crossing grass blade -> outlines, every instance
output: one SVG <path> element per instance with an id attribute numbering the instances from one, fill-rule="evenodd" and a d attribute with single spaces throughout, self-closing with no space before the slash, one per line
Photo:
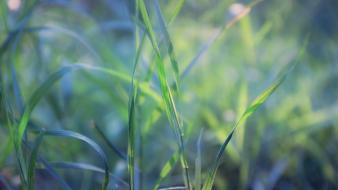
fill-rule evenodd
<path id="1" fill-rule="evenodd" d="M 105 174 L 105 170 L 101 168 L 87 163 L 73 162 L 52 162 L 49 164 L 55 168 L 64 169 L 70 169 L 85 170 L 94 172 L 102 174 Z M 122 179 L 118 177 L 113 175 L 114 174 L 109 173 L 110 177 L 116 181 L 120 183 L 129 188 L 129 184 L 127 182 Z"/>
<path id="2" fill-rule="evenodd" d="M 67 67 L 62 67 L 61 69 L 54 73 L 50 75 L 50 77 L 44 82 L 42 84 L 37 90 L 36 89 L 26 105 L 25 110 L 22 116 L 18 125 L 18 133 L 17 138 L 16 140 L 18 145 L 20 146 L 22 142 L 22 138 L 28 123 L 31 114 L 34 108 L 42 97 L 47 93 L 48 93 L 52 86 L 66 74 L 73 70 L 76 67 L 72 67 L 66 66 Z"/>
<path id="3" fill-rule="evenodd" d="M 166 162 L 161 171 L 159 177 L 156 181 L 152 189 L 153 190 L 158 190 L 162 182 L 170 173 L 174 168 L 176 166 L 177 162 L 178 161 L 180 156 L 180 152 L 178 151 L 176 151 L 167 162 Z"/>
<path id="4" fill-rule="evenodd" d="M 182 127 L 174 101 L 171 90 L 168 84 L 164 67 L 164 63 L 159 49 L 154 30 L 153 29 L 145 4 L 143 0 L 138 0 L 139 9 L 149 37 L 153 48 L 155 52 L 155 61 L 157 69 L 157 73 L 159 78 L 161 91 L 162 93 L 162 98 L 164 103 L 167 116 L 171 127 L 172 127 L 177 139 L 181 154 L 181 165 L 184 173 L 184 177 L 186 185 L 188 190 L 190 190 L 190 183 L 188 169 L 188 165 L 186 160 L 184 156 L 184 146 L 183 135 L 181 127 Z"/>
<path id="5" fill-rule="evenodd" d="M 126 161 L 127 160 L 127 156 L 116 147 L 114 146 L 116 145 L 112 144 L 108 138 L 104 133 L 100 127 L 95 124 L 94 125 L 94 129 L 96 129 L 96 130 L 100 136 L 112 151 L 122 159 Z"/>
<path id="6" fill-rule="evenodd" d="M 27 183 L 28 178 L 27 175 L 27 170 L 26 161 L 25 161 L 21 146 L 24 134 L 32 112 L 34 108 L 41 98 L 48 92 L 55 82 L 56 82 L 63 76 L 67 73 L 71 71 L 72 67 L 63 67 L 63 68 L 56 72 L 51 75 L 33 94 L 26 105 L 24 112 L 21 117 L 20 121 L 17 128 L 17 132 L 15 136 L 14 137 L 14 143 L 17 154 L 18 163 L 21 171 L 20 173 L 22 176 L 23 183 Z"/>
<path id="7" fill-rule="evenodd" d="M 128 74 L 110 69 L 102 67 L 94 66 L 86 64 L 78 63 L 77 64 L 73 64 L 74 67 L 77 67 L 83 70 L 88 71 L 95 71 L 110 75 L 111 76 L 115 78 L 120 80 L 121 82 L 128 83 L 132 83 L 132 79 L 133 80 Z M 135 83 L 138 83 L 140 91 L 145 94 L 152 98 L 154 101 L 160 105 L 160 107 L 163 107 L 162 103 L 161 98 L 158 94 L 158 93 L 154 91 L 151 87 L 149 83 L 141 82 L 134 79 Z"/>
<path id="8" fill-rule="evenodd" d="M 21 147 L 23 136 L 32 112 L 36 105 L 44 95 L 48 93 L 52 86 L 66 74 L 73 70 L 77 69 L 94 70 L 100 71 L 121 79 L 129 80 L 129 78 L 122 74 L 108 69 L 96 67 L 92 67 L 85 65 L 78 64 L 72 65 L 62 67 L 61 69 L 50 75 L 50 77 L 44 82 L 41 85 L 37 90 L 36 89 L 26 105 L 24 112 L 22 116 L 18 125 L 18 131 L 14 141 L 15 141 L 16 149 L 18 155 L 19 165 L 22 171 L 21 173 L 23 176 L 23 180 L 27 182 L 28 179 L 26 175 L 27 174 L 25 161 Z M 155 97 L 156 97 L 155 93 L 147 86 L 144 85 L 139 87 L 147 93 L 151 93 Z"/>
<path id="9" fill-rule="evenodd" d="M 211 190 L 213 185 L 214 180 L 216 176 L 217 170 L 221 162 L 221 159 L 224 153 L 226 148 L 238 126 L 239 126 L 244 122 L 266 101 L 285 80 L 289 74 L 298 63 L 301 56 L 302 57 L 303 55 L 308 42 L 309 36 L 308 36 L 305 41 L 302 48 L 299 51 L 297 58 L 293 61 L 288 64 L 282 69 L 278 75 L 278 76 L 274 83 L 272 84 L 257 97 L 246 109 L 244 113 L 240 116 L 238 120 L 233 127 L 231 131 L 220 148 L 216 157 L 216 159 L 213 165 L 209 171 L 208 176 L 204 185 L 203 186 L 202 190 Z"/>
<path id="10" fill-rule="evenodd" d="M 167 45 L 167 49 L 173 71 L 174 71 L 176 87 L 179 92 L 179 67 L 176 56 L 174 51 L 174 47 L 170 37 L 165 19 L 163 15 L 159 4 L 157 0 L 155 0 L 155 9 L 157 14 L 159 18 L 159 25 L 163 34 L 164 40 Z"/>
<path id="11" fill-rule="evenodd" d="M 176 18 L 182 9 L 185 2 L 185 0 L 179 0 L 179 1 L 176 6 L 170 19 L 168 24 L 169 24 L 173 23 Z"/>
<path id="12" fill-rule="evenodd" d="M 138 40 L 138 33 L 136 33 L 135 36 L 136 53 L 133 66 L 131 84 L 131 88 L 129 96 L 128 118 L 128 163 L 129 179 L 130 189 L 133 190 L 135 189 L 135 179 L 136 171 L 137 167 L 135 166 L 136 162 L 136 139 L 137 131 L 135 123 L 136 107 L 136 103 L 138 91 L 139 86 L 137 81 L 135 79 L 135 75 L 139 61 L 144 45 L 145 34 L 143 34 L 141 41 L 140 43 Z M 138 32 L 137 27 L 136 25 L 136 29 L 135 32 Z"/>
<path id="13" fill-rule="evenodd" d="M 53 168 L 45 159 L 38 155 L 37 156 L 37 161 L 41 162 L 44 167 L 46 171 L 47 172 L 56 180 L 61 188 L 67 190 L 72 190 L 72 189 L 65 181 Z M 33 149 L 24 139 L 23 144 L 26 146 L 24 147 L 31 150 Z M 41 135 L 41 131 L 40 129 L 40 133 Z"/>
<path id="14" fill-rule="evenodd" d="M 39 148 L 42 142 L 44 136 L 44 132 L 42 131 L 38 136 L 36 139 L 34 144 L 32 148 L 31 154 L 29 159 L 28 172 L 28 190 L 34 190 L 34 171 L 37 159 L 38 153 Z"/>
<path id="15" fill-rule="evenodd" d="M 96 71 L 102 72 L 110 75 L 119 79 L 121 79 L 127 82 L 132 80 L 125 74 L 109 69 L 82 64 L 75 64 L 73 65 L 68 65 L 61 68 L 61 69 L 50 75 L 48 79 L 44 82 L 41 85 L 37 90 L 35 90 L 33 94 L 29 100 L 25 108 L 25 110 L 21 119 L 18 126 L 18 137 L 19 141 L 18 144 L 21 144 L 21 140 L 25 130 L 30 117 L 31 113 L 36 105 L 43 96 L 50 90 L 54 83 L 55 83 L 59 80 L 66 74 L 74 70 L 83 69 L 83 70 Z M 159 98 L 156 92 L 153 91 L 148 85 L 144 84 L 140 84 L 140 90 L 154 98 L 154 100 L 160 101 L 159 100 Z"/>
<path id="16" fill-rule="evenodd" d="M 107 158 L 105 154 L 98 144 L 89 138 L 79 133 L 73 131 L 65 130 L 51 130 L 41 129 L 39 132 L 44 136 L 52 136 L 68 138 L 75 139 L 81 141 L 85 143 L 95 151 L 102 161 L 104 165 L 104 168 L 105 174 L 103 183 L 101 187 L 101 190 L 106 190 L 109 182 L 109 166 Z M 36 153 L 39 150 L 35 150 Z M 37 148 L 35 149 L 38 149 L 38 145 Z M 41 141 L 43 139 L 39 140 Z M 40 144 L 42 142 L 38 143 Z M 31 164 L 34 165 L 34 163 Z"/>

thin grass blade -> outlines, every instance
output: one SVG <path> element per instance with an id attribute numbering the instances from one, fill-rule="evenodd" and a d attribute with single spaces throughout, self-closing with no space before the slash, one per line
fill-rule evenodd
<path id="1" fill-rule="evenodd" d="M 126 154 L 122 152 L 113 144 L 112 144 L 108 138 L 102 130 L 102 129 L 95 124 L 94 125 L 94 129 L 96 129 L 96 130 L 100 136 L 112 151 L 122 159 L 125 160 L 127 160 L 127 158 Z"/>
<path id="2" fill-rule="evenodd" d="M 224 153 L 226 148 L 238 126 L 247 120 L 247 118 L 253 114 L 273 93 L 285 80 L 286 78 L 296 65 L 299 61 L 300 57 L 304 55 L 305 48 L 308 42 L 308 36 L 303 46 L 300 50 L 296 59 L 288 64 L 282 69 L 274 83 L 271 85 L 256 98 L 248 107 L 245 111 L 240 117 L 233 127 L 231 131 L 220 148 L 215 161 L 209 172 L 208 176 L 204 185 L 203 186 L 202 190 L 211 190 L 213 185 L 217 170 L 221 162 L 221 159 Z"/>
<path id="3" fill-rule="evenodd" d="M 176 18 L 181 11 L 185 2 L 185 0 L 179 0 L 179 1 L 176 6 L 170 19 L 168 24 L 169 24 L 173 23 Z"/>
<path id="4" fill-rule="evenodd" d="M 163 181 L 170 173 L 173 170 L 177 163 L 180 157 L 180 151 L 176 151 L 171 157 L 165 164 L 160 173 L 159 177 L 156 181 L 152 189 L 153 190 L 155 190 L 159 189 L 160 186 Z"/>
<path id="5" fill-rule="evenodd" d="M 188 171 L 188 165 L 186 160 L 184 157 L 184 147 L 183 134 L 181 130 L 181 124 L 172 94 L 171 90 L 168 84 L 164 67 L 164 63 L 158 45 L 155 35 L 145 4 L 143 0 L 139 0 L 139 9 L 145 25 L 147 31 L 154 50 L 156 55 L 155 56 L 155 61 L 157 69 L 158 76 L 160 81 L 160 85 L 162 94 L 162 98 L 165 105 L 166 112 L 170 125 L 173 129 L 174 132 L 177 137 L 177 139 L 181 154 L 181 164 L 184 174 L 184 178 L 186 185 L 189 190 L 191 189 Z"/>
<path id="6" fill-rule="evenodd" d="M 38 155 L 37 156 L 37 160 L 43 164 L 47 172 L 57 181 L 61 188 L 62 189 L 68 190 L 72 190 L 72 189 L 65 181 L 53 168 L 45 159 Z M 32 147 L 25 141 L 23 141 L 25 148 L 32 149 Z"/>
<path id="7" fill-rule="evenodd" d="M 87 163 L 71 162 L 52 162 L 49 164 L 55 168 L 66 169 L 70 169 L 85 170 L 94 172 L 98 173 L 105 174 L 105 170 L 101 168 Z M 114 174 L 109 173 L 111 178 L 129 188 L 129 184 L 125 181 L 122 179 L 118 177 L 113 175 Z"/>
<path id="8" fill-rule="evenodd" d="M 31 154 L 29 159 L 28 172 L 28 190 L 34 190 L 34 172 L 37 159 L 38 153 L 39 148 L 42 142 L 44 136 L 44 132 L 42 131 L 38 136 L 35 141 L 34 145 L 33 145 Z"/>
<path id="9" fill-rule="evenodd" d="M 109 182 L 109 166 L 107 158 L 105 154 L 98 144 L 89 138 L 79 133 L 71 131 L 65 130 L 46 130 L 42 129 L 43 133 L 43 135 L 48 136 L 54 136 L 67 138 L 76 139 L 81 141 L 85 143 L 95 151 L 102 161 L 104 165 L 105 171 L 104 181 L 102 185 L 101 190 L 106 190 Z"/>
<path id="10" fill-rule="evenodd" d="M 165 44 L 167 44 L 167 48 L 168 54 L 170 58 L 171 65 L 174 72 L 175 78 L 176 88 L 179 90 L 179 67 L 176 56 L 174 51 L 174 47 L 170 37 L 165 19 L 163 15 L 159 4 L 157 0 L 155 0 L 155 9 L 157 14 L 159 18 L 159 25 L 161 30 L 163 34 Z"/>
<path id="11" fill-rule="evenodd" d="M 199 136 L 197 143 L 197 153 L 195 161 L 195 190 L 201 190 L 202 182 L 202 161 L 201 148 L 202 150 L 201 144 L 203 132 L 203 127 L 202 129 Z"/>

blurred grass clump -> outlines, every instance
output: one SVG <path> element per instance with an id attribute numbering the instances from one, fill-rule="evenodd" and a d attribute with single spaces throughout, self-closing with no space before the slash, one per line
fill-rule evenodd
<path id="1" fill-rule="evenodd" d="M 280 1 L 274 0 L 241 1 L 227 0 L 98 0 L 1 0 L 0 13 L 0 189 L 136 189 L 187 189 L 191 190 L 232 189 L 338 189 L 338 25 L 338 3 L 334 0 L 315 1 L 293 0 Z"/>

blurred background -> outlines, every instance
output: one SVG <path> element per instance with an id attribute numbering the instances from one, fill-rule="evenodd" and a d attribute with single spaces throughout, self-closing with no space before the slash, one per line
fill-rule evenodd
<path id="1" fill-rule="evenodd" d="M 173 46 L 181 75 L 179 91 L 174 98 L 183 126 L 186 155 L 192 180 L 197 169 L 196 160 L 201 160 L 202 179 L 206 178 L 208 170 L 213 163 L 219 148 L 246 107 L 272 83 L 284 67 L 293 62 L 298 63 L 275 93 L 244 123 L 239 127 L 227 148 L 215 180 L 214 189 L 220 190 L 227 189 L 338 189 L 338 0 L 265 0 L 253 6 L 250 10 L 246 7 L 253 1 L 213 0 L 186 0 L 179 12 L 174 13 L 181 0 L 158 0 Z M 144 34 L 143 23 L 135 15 L 135 0 L 40 0 L 36 1 L 20 0 L 1 0 L 0 43 L 1 76 L 0 143 L 0 189 L 17 189 L 21 186 L 15 152 L 9 148 L 10 129 L 8 116 L 15 126 L 34 91 L 54 72 L 66 65 L 83 64 L 110 69 L 119 74 L 113 76 L 100 72 L 96 69 L 82 70 L 70 73 L 61 78 L 41 100 L 33 110 L 28 128 L 27 141 L 33 143 L 38 135 L 28 132 L 36 127 L 71 130 L 85 135 L 98 143 L 107 155 L 111 172 L 117 178 L 110 184 L 111 188 L 128 189 L 128 172 L 126 159 L 128 140 L 128 103 L 135 56 L 135 25 L 139 26 L 139 41 Z M 136 124 L 141 138 L 137 140 L 140 172 L 137 179 L 142 189 L 151 189 L 165 163 L 177 149 L 175 136 L 170 128 L 165 112 L 159 105 L 160 91 L 158 77 L 154 68 L 154 51 L 148 38 L 145 34 L 140 60 L 135 73 L 137 79 L 151 89 L 151 93 L 141 92 L 137 104 Z M 38 153 L 49 162 L 67 161 L 90 163 L 102 168 L 102 164 L 94 152 L 84 144 L 74 140 L 46 136 Z M 74 189 L 98 189 L 103 175 L 95 172 L 66 168 L 55 168 L 58 174 Z M 36 189 L 59 189 L 52 177 L 37 163 L 36 176 Z M 156 8 L 156 0 L 146 0 L 146 4 L 157 38 L 160 42 L 164 35 Z M 183 186 L 182 170 L 178 163 L 162 183 L 161 187 Z M 171 68 L 169 56 L 164 56 L 169 83 L 174 83 L 174 73 Z M 226 30 L 222 30 L 223 26 L 237 18 L 243 11 L 247 11 L 239 21 Z M 114 145 L 114 152 L 109 145 Z"/>

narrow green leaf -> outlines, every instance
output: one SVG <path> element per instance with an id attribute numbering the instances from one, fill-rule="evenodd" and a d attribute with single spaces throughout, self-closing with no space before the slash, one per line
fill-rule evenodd
<path id="1" fill-rule="evenodd" d="M 179 0 L 179 1 L 176 6 L 176 8 L 175 8 L 171 17 L 169 21 L 169 24 L 173 23 L 176 18 L 180 12 L 183 7 L 183 6 L 185 2 L 185 0 Z"/>
<path id="2" fill-rule="evenodd" d="M 195 161 L 195 190 L 200 190 L 202 185 L 202 163 L 201 148 L 202 150 L 201 144 L 203 132 L 203 127 L 202 129 L 199 136 L 197 143 L 197 153 Z"/>
<path id="3" fill-rule="evenodd" d="M 288 64 L 282 69 L 274 83 L 270 86 L 260 95 L 254 100 L 240 117 L 233 127 L 230 133 L 227 137 L 219 150 L 215 161 L 209 172 L 208 176 L 204 185 L 203 186 L 202 190 L 211 190 L 213 185 L 217 170 L 221 162 L 221 159 L 227 146 L 231 139 L 237 127 L 241 124 L 246 121 L 248 117 L 252 115 L 273 93 L 285 80 L 288 75 L 298 63 L 299 62 L 299 58 L 303 55 L 308 41 L 307 37 L 303 46 L 300 50 L 296 59 L 297 60 L 295 60 Z"/>
<path id="4" fill-rule="evenodd" d="M 164 41 L 167 45 L 167 50 L 169 55 L 172 68 L 174 72 L 175 78 L 176 88 L 179 89 L 179 67 L 174 50 L 174 47 L 172 42 L 168 31 L 166 22 L 164 17 L 163 16 L 160 6 L 157 0 L 155 0 L 155 8 L 157 15 L 158 13 L 159 21 L 159 25 L 162 32 L 164 36 Z"/>
<path id="5" fill-rule="evenodd" d="M 88 145 L 95 151 L 102 161 L 104 165 L 105 176 L 104 177 L 104 181 L 101 187 L 101 190 L 106 190 L 109 182 L 109 167 L 107 158 L 105 154 L 98 144 L 89 138 L 79 133 L 67 130 L 48 130 L 42 129 L 41 131 L 43 132 L 42 135 L 49 136 L 54 136 L 67 138 L 76 139 L 86 143 Z"/>
<path id="6" fill-rule="evenodd" d="M 33 94 L 29 100 L 25 108 L 25 110 L 21 118 L 19 123 L 18 128 L 17 144 L 20 146 L 22 142 L 22 138 L 29 120 L 31 113 L 36 105 L 43 96 L 50 90 L 54 83 L 58 81 L 61 78 L 67 73 L 76 67 L 71 67 L 67 66 L 62 68 L 58 71 L 54 73 L 36 90 L 35 90 Z"/>
<path id="7" fill-rule="evenodd" d="M 150 21 L 146 7 L 143 0 L 139 0 L 139 9 L 143 19 L 147 31 L 154 50 L 156 55 L 155 56 L 155 61 L 161 89 L 163 102 L 164 102 L 165 106 L 166 113 L 171 127 L 172 127 L 177 139 L 181 154 L 181 164 L 184 174 L 186 185 L 189 190 L 191 189 L 188 171 L 188 165 L 186 160 L 184 157 L 184 147 L 183 134 L 181 130 L 181 125 L 176 107 L 173 98 L 170 87 L 169 87 L 166 76 L 163 59 L 160 52 L 153 28 Z"/>
<path id="8" fill-rule="evenodd" d="M 157 190 L 162 182 L 169 174 L 174 168 L 177 162 L 180 157 L 180 151 L 176 151 L 171 157 L 165 164 L 160 173 L 159 177 L 156 181 L 152 189 L 153 190 Z"/>
<path id="9" fill-rule="evenodd" d="M 34 173 L 37 157 L 38 155 L 38 151 L 41 144 L 44 136 L 44 132 L 42 131 L 38 136 L 35 141 L 34 145 L 33 145 L 31 154 L 29 159 L 28 172 L 28 190 L 34 190 Z"/>
<path id="10" fill-rule="evenodd" d="M 37 156 L 37 160 L 42 163 L 43 167 L 44 166 L 46 171 L 57 181 L 61 188 L 62 189 L 68 190 L 72 190 L 72 189 L 65 181 L 53 168 L 45 159 L 38 155 Z M 30 145 L 29 146 L 25 140 L 23 142 L 26 148 L 31 149 L 33 148 Z M 41 135 L 41 131 L 40 129 L 40 133 Z"/>
<path id="11" fill-rule="evenodd" d="M 139 44 L 136 37 L 136 42 L 135 44 L 139 46 L 137 47 L 136 48 L 136 55 L 134 61 L 132 74 L 131 89 L 129 97 L 129 101 L 128 128 L 128 167 L 130 183 L 130 189 L 133 190 L 135 189 L 135 181 L 136 169 L 137 167 L 135 166 L 136 158 L 135 160 L 136 154 L 136 134 L 137 132 L 135 122 L 136 106 L 137 94 L 139 86 L 137 81 L 135 79 L 135 75 L 140 56 L 143 49 L 144 43 L 145 34 L 143 34 L 142 38 L 140 43 Z"/>
<path id="12" fill-rule="evenodd" d="M 94 172 L 98 173 L 105 174 L 105 170 L 101 168 L 87 163 L 71 162 L 52 162 L 49 164 L 55 168 L 66 169 L 72 169 L 85 170 Z M 129 188 L 129 184 L 125 181 L 122 179 L 118 177 L 113 175 L 114 174 L 109 173 L 110 177 L 115 180 L 115 181 L 120 183 Z"/>
<path id="13" fill-rule="evenodd" d="M 110 142 L 110 141 L 103 131 L 95 124 L 94 123 L 94 128 L 102 138 L 104 141 L 113 152 L 117 155 L 124 160 L 127 160 L 127 158 L 125 154 L 126 153 L 121 152 L 116 146 L 115 148 L 115 145 Z"/>
<path id="14" fill-rule="evenodd" d="M 136 133 L 135 124 L 135 104 L 137 93 L 137 88 L 132 87 L 132 90 L 130 98 L 129 114 L 128 131 L 128 167 L 130 182 L 130 189 L 133 190 L 135 189 L 135 161 L 136 149 L 135 138 Z"/>

